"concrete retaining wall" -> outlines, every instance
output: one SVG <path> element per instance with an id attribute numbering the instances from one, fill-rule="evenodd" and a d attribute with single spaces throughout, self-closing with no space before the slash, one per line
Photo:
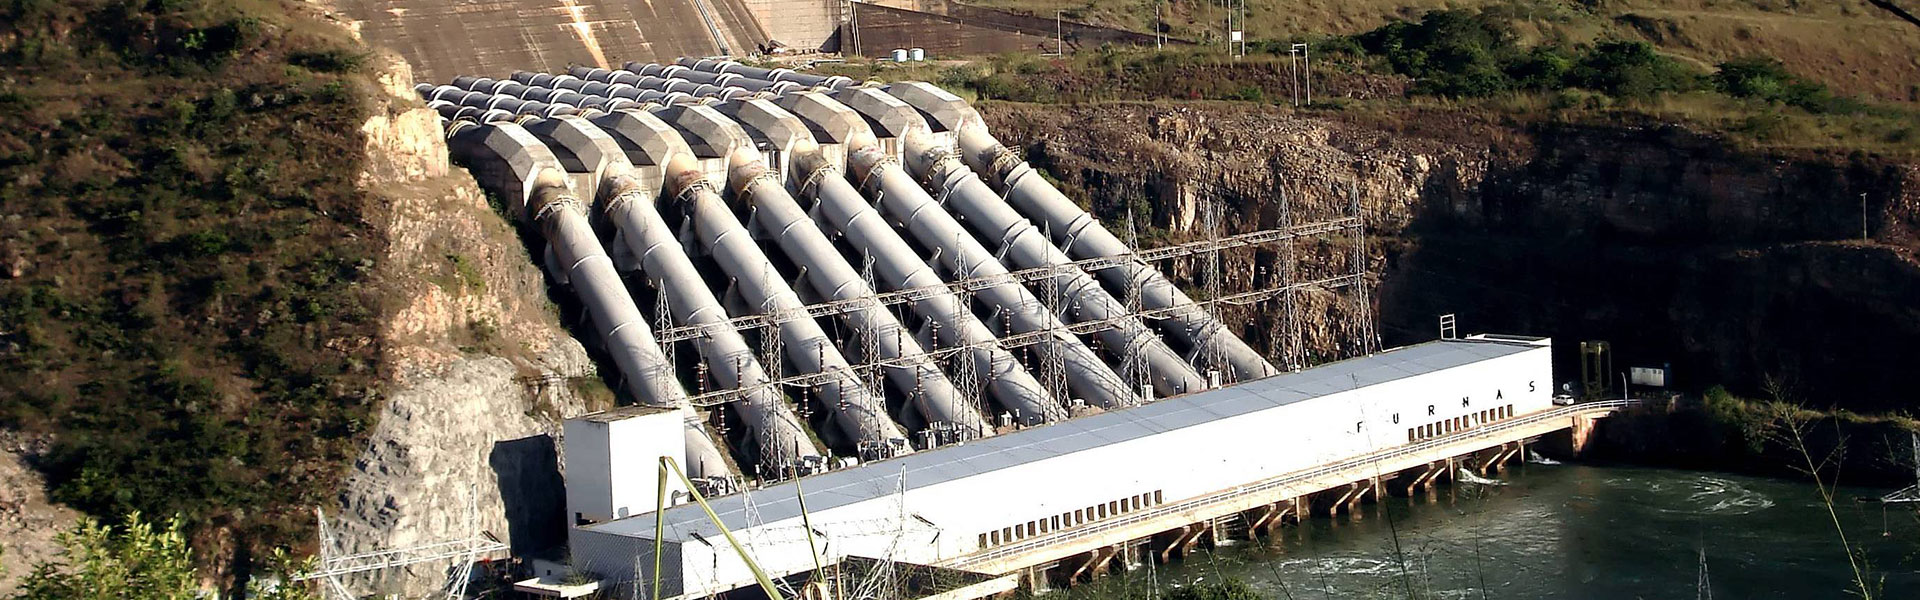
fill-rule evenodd
<path id="1" fill-rule="evenodd" d="M 744 0 L 749 9 L 757 16 L 771 39 L 798 51 L 835 50 L 836 35 L 846 12 L 846 3 L 840 0 Z"/>
<path id="2" fill-rule="evenodd" d="M 1150 46 L 1155 43 L 1153 35 L 1064 21 L 1058 24 L 1051 18 L 1036 17 L 965 5 L 949 0 L 884 0 L 879 4 L 860 4 L 858 18 L 862 55 L 883 57 L 893 48 L 922 47 L 933 57 L 1018 51 L 1053 52 L 1059 44 L 1055 32 L 1062 34 L 1066 51 L 1097 47 L 1103 44 Z M 1185 44 L 1180 40 L 1166 40 L 1173 44 Z"/>

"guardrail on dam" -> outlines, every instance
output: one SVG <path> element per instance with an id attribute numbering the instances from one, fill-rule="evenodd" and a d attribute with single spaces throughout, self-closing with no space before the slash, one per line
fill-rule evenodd
<path id="1" fill-rule="evenodd" d="M 461 77 L 416 89 L 443 118 L 453 156 L 540 239 L 549 274 L 578 297 L 635 407 L 567 422 L 572 567 L 619 587 L 658 577 L 669 596 L 717 594 L 754 584 L 753 568 L 722 541 L 732 531 L 764 572 L 785 578 L 858 557 L 999 575 L 1050 570 L 1072 579 L 1140 546 L 1169 557 L 1240 513 L 1254 530 L 1315 503 L 1355 503 L 1400 473 L 1425 486 L 1467 454 L 1492 469 L 1566 411 L 1550 404 L 1551 351 L 1544 339 L 1480 335 L 1383 352 L 1284 374 L 1221 323 L 1208 306 L 1256 302 L 1315 287 L 1364 289 L 1364 273 L 1288 279 L 1261 290 L 1188 297 L 1160 270 L 1160 261 L 1319 235 L 1360 236 L 1357 213 L 1145 252 L 1134 249 L 995 140 L 966 102 L 927 83 L 879 84 L 708 60 L 513 75 L 508 79 Z M 687 484 L 713 498 L 713 519 L 685 501 L 688 489 L 656 471 L 662 456 L 690 466 Z M 677 505 L 653 516 L 659 497 Z"/>

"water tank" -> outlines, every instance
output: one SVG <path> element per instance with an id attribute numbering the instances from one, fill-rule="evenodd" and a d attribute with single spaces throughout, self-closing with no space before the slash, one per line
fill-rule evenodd
<path id="1" fill-rule="evenodd" d="M 924 48 L 919 48 L 917 47 L 909 49 L 910 59 L 917 62 L 926 60 L 926 54 Z"/>
<path id="2" fill-rule="evenodd" d="M 907 62 L 909 55 L 908 50 L 903 48 L 897 48 L 892 50 L 891 55 L 892 60 L 896 62 Z"/>

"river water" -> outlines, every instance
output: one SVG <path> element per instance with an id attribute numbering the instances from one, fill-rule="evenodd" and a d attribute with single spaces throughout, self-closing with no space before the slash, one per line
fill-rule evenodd
<path id="1" fill-rule="evenodd" d="M 1851 597 L 1853 572 L 1828 513 L 1811 483 L 1722 474 L 1642 468 L 1527 464 L 1487 484 L 1466 483 L 1439 489 L 1432 497 L 1397 499 L 1363 507 L 1359 518 L 1313 519 L 1303 526 L 1286 528 L 1270 541 L 1236 543 L 1168 565 L 1140 568 L 1079 587 L 1062 596 L 1081 598 L 1146 598 L 1164 595 L 1168 589 L 1210 580 L 1239 578 L 1269 598 L 1649 599 L 1838 598 Z M 1920 599 L 1920 525 L 1911 509 L 1882 511 L 1881 504 L 1856 502 L 1886 491 L 1840 487 L 1836 510 L 1847 539 L 1863 555 L 1876 598 Z"/>

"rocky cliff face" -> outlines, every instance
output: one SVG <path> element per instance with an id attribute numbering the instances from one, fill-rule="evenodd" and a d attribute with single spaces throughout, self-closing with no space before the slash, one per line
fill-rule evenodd
<path id="1" fill-rule="evenodd" d="M 339 493 L 337 505 L 326 507 L 337 553 L 358 553 L 470 538 L 486 532 L 512 544 L 517 553 L 538 553 L 561 541 L 564 522 L 557 442 L 559 419 L 604 406 L 610 399 L 584 349 L 559 325 L 542 276 L 511 228 L 491 207 L 465 170 L 449 168 L 447 150 L 434 114 L 419 105 L 409 87 L 413 80 L 403 61 L 390 60 L 381 75 L 385 107 L 365 124 L 370 164 L 363 185 L 386 200 L 381 226 L 391 243 L 377 278 L 391 304 L 383 307 L 382 358 L 391 376 L 379 421 Z M 446 565 L 429 563 L 413 570 L 355 582 L 361 592 L 417 593 L 444 581 Z"/>
<path id="2" fill-rule="evenodd" d="M 73 528 L 81 516 L 76 511 L 53 502 L 47 496 L 45 479 L 31 464 L 47 453 L 48 440 L 41 436 L 23 435 L 17 432 L 0 430 L 0 541 L 0 592 L 11 592 L 39 565 L 57 559 L 62 548 L 56 537 Z"/>
<path id="3" fill-rule="evenodd" d="M 1168 240 L 1199 236 L 1194 215 L 1202 197 L 1222 200 L 1227 233 L 1275 225 L 1283 196 L 1296 221 L 1337 214 L 1356 192 L 1368 227 L 1367 250 L 1382 336 L 1389 346 L 1434 338 L 1437 314 L 1457 313 L 1463 330 L 1551 335 L 1560 347 L 1559 380 L 1578 379 L 1577 342 L 1589 339 L 1612 341 L 1616 367 L 1671 364 L 1679 385 L 1696 388 L 1720 384 L 1757 395 L 1770 379 L 1800 402 L 1872 410 L 1912 406 L 1920 399 L 1900 380 L 1920 330 L 1920 269 L 1915 240 L 1920 228 L 1920 164 L 1867 156 L 1787 155 L 1737 149 L 1712 138 L 1666 127 L 1461 124 L 1459 115 L 1407 115 L 1394 133 L 1334 119 L 1306 118 L 1278 108 L 1228 104 L 1047 106 L 994 103 L 981 107 L 999 137 L 1107 215 L 1150 212 Z M 1322 356 L 1337 355 L 1346 313 L 1308 310 L 1308 348 Z M 1348 244 L 1335 239 L 1303 251 L 1301 270 L 1326 269 Z M 1270 336 L 1270 309 L 1242 319 L 1254 340 Z M 1871 239 L 1859 241 L 1863 213 Z"/>

